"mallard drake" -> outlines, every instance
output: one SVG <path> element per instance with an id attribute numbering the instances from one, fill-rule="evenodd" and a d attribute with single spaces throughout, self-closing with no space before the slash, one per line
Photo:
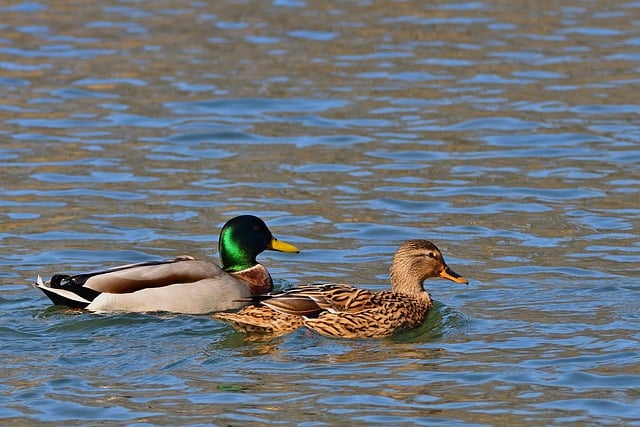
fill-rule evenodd
<path id="1" fill-rule="evenodd" d="M 372 338 L 389 336 L 419 326 L 423 321 L 432 304 L 429 293 L 424 289 L 424 280 L 433 277 L 441 277 L 458 283 L 467 284 L 467 280 L 456 273 L 448 267 L 439 249 L 431 242 L 424 240 L 410 240 L 403 243 L 394 255 L 390 271 L 392 290 L 375 292 L 343 284 L 320 284 L 301 286 L 284 292 L 251 297 L 255 305 L 248 305 L 236 313 L 216 313 L 213 317 L 228 322 L 236 329 L 242 332 L 260 332 L 281 335 L 303 326 L 325 336 L 348 338 Z"/>
<path id="2" fill-rule="evenodd" d="M 230 219 L 221 230 L 218 244 L 222 267 L 187 256 L 180 256 L 174 259 L 125 265 L 105 270 L 76 275 L 56 274 L 45 284 L 39 275 L 35 286 L 46 294 L 54 304 L 100 312 L 126 311 L 131 312 L 161 311 L 190 314 L 201 314 L 240 308 L 247 303 L 242 301 L 249 297 L 269 292 L 273 289 L 272 279 L 266 267 L 256 261 L 256 257 L 265 250 L 293 253 L 300 252 L 295 246 L 275 238 L 267 226 L 260 218 L 250 215 L 243 215 Z"/>

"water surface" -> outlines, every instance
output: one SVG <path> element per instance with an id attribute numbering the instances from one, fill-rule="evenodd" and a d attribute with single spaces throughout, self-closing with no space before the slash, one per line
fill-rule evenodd
<path id="1" fill-rule="evenodd" d="M 0 5 L 0 191 L 0 327 L 2 370 L 0 417 L 5 423 L 68 425 L 385 425 L 640 425 L 639 240 L 640 139 L 637 92 L 640 68 L 640 3 L 623 1 L 562 2 L 405 2 L 219 2 L 43 1 Z M 387 288 L 389 260 L 404 239 L 427 238 L 441 247 L 450 265 L 472 282 L 466 287 L 438 280 L 427 283 L 437 304 L 421 328 L 383 340 L 333 340 L 302 331 L 276 339 L 247 338 L 209 317 L 156 314 L 97 315 L 54 307 L 28 283 L 61 271 L 77 272 L 186 254 L 216 261 L 216 235 L 226 219 L 244 212 L 261 216 L 277 236 L 302 248 L 300 255 L 268 253 L 260 255 L 281 288 L 316 281 L 346 282 L 374 289 Z"/>

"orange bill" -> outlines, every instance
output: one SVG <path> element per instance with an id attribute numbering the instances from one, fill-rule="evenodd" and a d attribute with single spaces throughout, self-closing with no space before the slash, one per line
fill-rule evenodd
<path id="1" fill-rule="evenodd" d="M 452 270 L 447 266 L 445 266 L 445 268 L 439 273 L 439 277 L 450 280 L 454 282 L 464 284 L 469 284 L 468 280 L 458 274 Z"/>

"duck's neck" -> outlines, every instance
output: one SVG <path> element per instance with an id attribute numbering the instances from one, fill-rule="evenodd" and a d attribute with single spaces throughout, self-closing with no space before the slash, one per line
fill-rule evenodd
<path id="1" fill-rule="evenodd" d="M 271 276 L 266 267 L 258 263 L 257 264 L 246 269 L 228 273 L 233 276 L 242 280 L 248 283 L 252 295 L 258 295 L 270 292 L 273 288 L 273 284 Z"/>
<path id="2" fill-rule="evenodd" d="M 219 254 L 222 264 L 222 269 L 229 273 L 239 272 L 253 267 L 257 265 L 256 254 L 243 247 L 235 241 L 227 234 L 221 236 L 221 239 L 219 245 Z"/>
<path id="3" fill-rule="evenodd" d="M 424 288 L 423 284 L 424 280 L 408 275 L 404 269 L 399 269 L 396 265 L 392 265 L 390 269 L 390 278 L 393 292 L 405 294 L 417 299 L 429 302 L 431 301 L 429 294 Z"/>

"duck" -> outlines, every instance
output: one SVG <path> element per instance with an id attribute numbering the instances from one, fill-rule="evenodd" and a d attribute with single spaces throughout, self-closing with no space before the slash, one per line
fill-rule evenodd
<path id="1" fill-rule="evenodd" d="M 299 250 L 295 245 L 276 239 L 263 220 L 253 215 L 241 215 L 228 220 L 220 231 L 218 246 L 221 266 L 185 254 L 172 259 L 123 265 L 104 270 L 74 275 L 55 274 L 45 283 L 39 274 L 34 286 L 50 298 L 53 304 L 66 306 L 75 309 L 84 309 L 94 312 L 165 312 L 189 314 L 206 314 L 223 310 L 238 309 L 247 304 L 244 299 L 273 291 L 273 281 L 267 268 L 256 260 L 257 255 L 267 250 L 298 254 Z"/>
<path id="2" fill-rule="evenodd" d="M 417 327 L 422 323 L 433 304 L 431 297 L 424 285 L 425 279 L 438 277 L 462 284 L 468 284 L 468 280 L 455 272 L 447 265 L 440 250 L 431 241 L 420 239 L 406 240 L 395 252 L 390 269 L 391 290 L 373 291 L 345 284 L 309 284 L 276 293 L 270 293 L 250 297 L 251 304 L 236 312 L 218 312 L 213 318 L 227 322 L 237 331 L 245 333 L 260 333 L 280 336 L 305 327 L 321 335 L 334 338 L 384 338 Z"/>

